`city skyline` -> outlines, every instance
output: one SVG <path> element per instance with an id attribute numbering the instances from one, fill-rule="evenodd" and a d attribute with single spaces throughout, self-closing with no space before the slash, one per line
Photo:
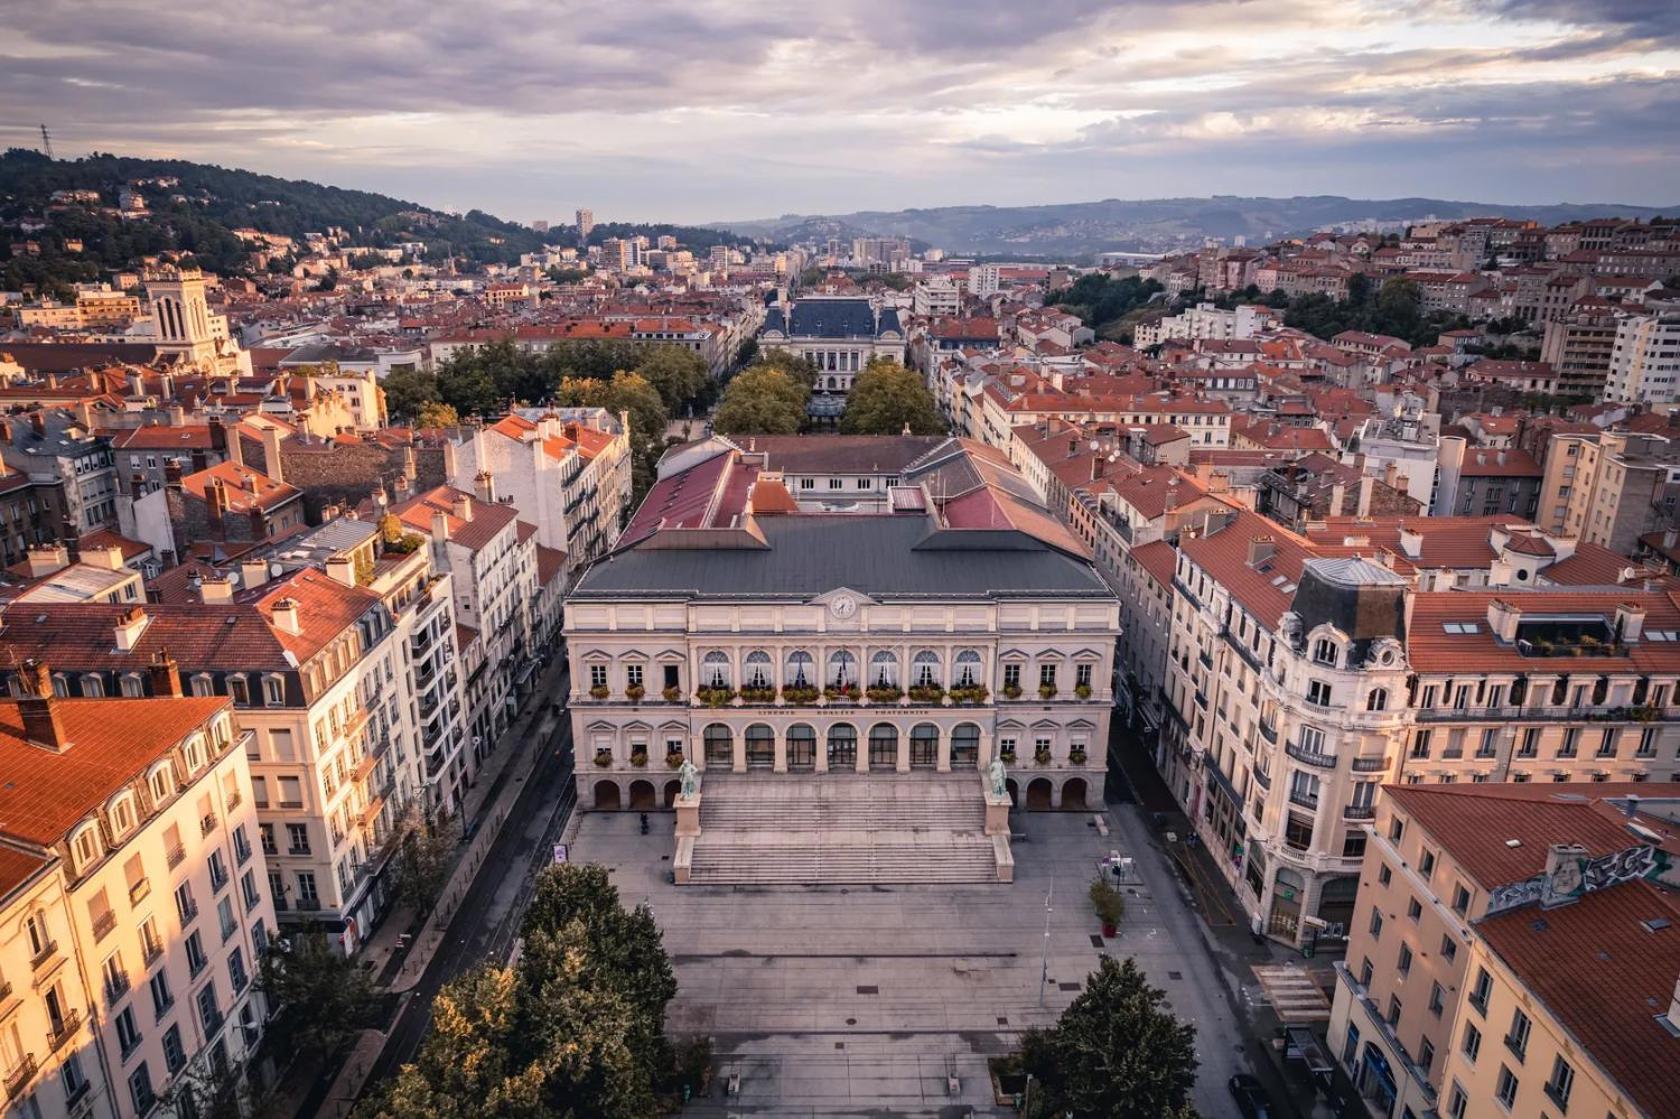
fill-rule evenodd
<path id="1" fill-rule="evenodd" d="M 1407 3 L 1402 14 L 1360 3 L 1299 2 L 1265 10 L 1229 3 L 1118 7 L 1071 1 L 981 14 L 944 6 L 903 11 L 854 2 L 811 12 L 723 4 L 549 13 L 502 2 L 467 10 L 387 9 L 371 32 L 357 13 L 313 4 L 277 16 L 228 8 L 188 13 L 156 4 L 38 5 L 15 14 L 0 38 L 0 91 L 14 110 L 0 130 L 6 146 L 34 146 L 45 121 L 62 156 L 102 151 L 203 160 L 396 194 L 434 207 L 481 208 L 514 220 L 559 220 L 586 204 L 607 219 L 705 221 L 960 204 L 1010 205 L 1209 194 L 1425 196 L 1514 204 L 1577 201 L 1662 205 L 1680 167 L 1676 134 L 1680 20 L 1668 4 Z"/>

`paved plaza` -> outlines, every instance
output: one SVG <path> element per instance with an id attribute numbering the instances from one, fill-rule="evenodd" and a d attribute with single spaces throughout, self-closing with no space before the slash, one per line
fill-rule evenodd
<path id="1" fill-rule="evenodd" d="M 1024 1027 L 1051 1023 L 1076 995 L 1102 953 L 1135 956 L 1153 983 L 1166 989 L 1176 1014 L 1196 1025 L 1202 1067 L 1195 1101 L 1205 1116 L 1223 1115 L 1231 1108 L 1223 1082 L 1242 1066 L 1243 1037 L 1219 969 L 1167 863 L 1150 843 L 1135 806 L 1117 804 L 1104 815 L 1111 834 L 1099 835 L 1093 813 L 1015 813 L 1015 884 L 868 887 L 676 887 L 669 884 L 672 817 L 654 813 L 652 835 L 640 836 L 635 813 L 586 813 L 579 822 L 572 858 L 608 865 L 626 903 L 650 902 L 672 956 L 680 988 L 667 1020 L 671 1033 L 712 1035 L 721 1079 L 739 1074 L 740 1094 L 725 1101 L 720 1090 L 689 1109 L 691 1115 L 947 1116 L 1009 1114 L 993 1102 L 985 1058 L 1009 1051 Z M 1113 850 L 1135 859 L 1121 936 L 1104 942 L 1085 893 L 1101 859 Z M 1041 957 L 1049 964 L 1041 1002 Z M 1050 893 L 1049 936 L 1046 940 L 1046 892 Z M 1237 985 L 1252 984 L 1252 976 L 1232 976 Z"/>

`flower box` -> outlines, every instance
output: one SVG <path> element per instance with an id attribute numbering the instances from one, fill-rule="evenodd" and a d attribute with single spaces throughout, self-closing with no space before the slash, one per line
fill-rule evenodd
<path id="1" fill-rule="evenodd" d="M 682 693 L 680 688 L 673 686 L 663 688 L 661 695 L 666 702 L 673 703 L 677 702 L 681 699 Z"/>
<path id="2" fill-rule="evenodd" d="M 1074 749 L 1070 751 L 1069 758 L 1070 763 L 1074 765 L 1085 765 L 1087 758 L 1086 751 L 1082 749 Z"/>
<path id="3" fill-rule="evenodd" d="M 919 703 L 936 703 L 943 699 L 945 693 L 942 687 L 935 685 L 912 685 L 907 692 L 912 700 Z"/>
<path id="4" fill-rule="evenodd" d="M 895 686 L 887 685 L 885 686 L 873 686 L 868 689 L 866 694 L 870 701 L 876 703 L 889 703 L 898 701 L 902 696 L 901 690 Z"/>
<path id="5" fill-rule="evenodd" d="M 626 697 L 632 702 L 638 702 L 646 695 L 646 690 L 644 686 L 640 685 L 628 685 L 625 690 Z"/>
<path id="6" fill-rule="evenodd" d="M 1091 698 L 1092 692 L 1092 687 L 1087 684 L 1078 684 L 1075 688 L 1075 693 L 1078 698 L 1082 700 Z"/>
<path id="7" fill-rule="evenodd" d="M 852 684 L 844 685 L 828 685 L 823 690 L 824 696 L 830 700 L 856 701 L 859 696 L 858 687 Z"/>
<path id="8" fill-rule="evenodd" d="M 770 687 L 754 687 L 743 687 L 739 693 L 743 703 L 758 704 L 772 703 L 776 696 L 775 689 Z"/>
<path id="9" fill-rule="evenodd" d="M 1048 766 L 1051 762 L 1052 757 L 1050 751 L 1036 751 L 1034 757 L 1035 763 L 1040 766 Z"/>
<path id="10" fill-rule="evenodd" d="M 1038 693 L 1041 699 L 1046 700 L 1054 698 L 1057 694 L 1057 689 L 1054 685 L 1044 684 L 1038 688 Z"/>
<path id="11" fill-rule="evenodd" d="M 697 691 L 696 696 L 699 701 L 707 706 L 715 708 L 723 706 L 730 702 L 735 696 L 733 689 L 726 688 L 702 688 Z"/>
<path id="12" fill-rule="evenodd" d="M 602 768 L 607 768 L 611 766 L 613 760 L 611 750 L 598 750 L 594 756 L 594 764 Z"/>
<path id="13" fill-rule="evenodd" d="M 813 686 L 795 686 L 783 687 L 781 695 L 784 701 L 790 704 L 797 704 L 802 705 L 814 703 L 821 693 Z"/>
<path id="14" fill-rule="evenodd" d="M 960 703 L 977 703 L 984 702 L 988 696 L 988 690 L 982 685 L 953 687 L 948 693 L 953 701 Z"/>
<path id="15" fill-rule="evenodd" d="M 648 761 L 648 755 L 644 752 L 631 753 L 630 760 L 631 765 L 638 768 L 642 768 L 646 766 Z"/>
<path id="16" fill-rule="evenodd" d="M 680 752 L 671 752 L 666 755 L 665 761 L 668 768 L 674 770 L 678 769 L 682 766 L 684 759 L 684 755 Z"/>
<path id="17" fill-rule="evenodd" d="M 1012 684 L 1004 685 L 1003 694 L 1007 699 L 1018 699 L 1022 694 L 1022 688 L 1018 685 Z"/>
<path id="18" fill-rule="evenodd" d="M 606 685 L 594 685 L 589 690 L 589 695 L 596 700 L 606 700 L 610 694 L 610 688 Z"/>

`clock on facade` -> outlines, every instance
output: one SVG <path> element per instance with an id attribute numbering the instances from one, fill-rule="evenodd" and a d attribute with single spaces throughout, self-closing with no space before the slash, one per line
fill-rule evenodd
<path id="1" fill-rule="evenodd" d="M 856 612 L 857 604 L 856 600 L 849 596 L 842 595 L 831 600 L 830 609 L 834 616 L 838 618 L 847 618 Z"/>

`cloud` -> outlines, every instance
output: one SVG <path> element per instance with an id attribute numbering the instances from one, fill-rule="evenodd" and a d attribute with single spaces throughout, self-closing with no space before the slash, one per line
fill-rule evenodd
<path id="1" fill-rule="evenodd" d="M 468 5 L 388 0 L 374 9 L 337 0 L 182 5 L 166 0 L 40 0 L 12 11 L 0 33 L 0 141 L 30 144 L 36 121 L 47 121 L 61 150 L 172 154 L 496 210 L 514 217 L 551 217 L 586 202 L 605 215 L 694 219 L 762 213 L 1252 190 L 1260 182 L 1294 193 L 1455 191 L 1517 201 L 1613 187 L 1619 200 L 1671 202 L 1680 8 L 1669 0 L 1399 0 L 1105 2 L 1058 0 L 1010 6 L 939 0 L 833 0 L 821 5 L 765 5 L 723 0 L 647 0 L 609 5 L 581 0 L 478 0 Z"/>

